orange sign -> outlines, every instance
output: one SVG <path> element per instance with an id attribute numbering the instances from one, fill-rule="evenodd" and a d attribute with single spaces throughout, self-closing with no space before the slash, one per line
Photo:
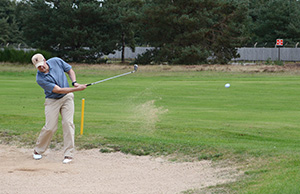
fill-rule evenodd
<path id="1" fill-rule="evenodd" d="M 283 39 L 277 39 L 276 41 L 276 45 L 279 46 L 283 46 Z"/>

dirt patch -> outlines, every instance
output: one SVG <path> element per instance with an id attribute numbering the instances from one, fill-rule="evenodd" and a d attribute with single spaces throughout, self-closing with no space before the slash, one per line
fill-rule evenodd
<path id="1" fill-rule="evenodd" d="M 19 148 L 14 146 L 0 145 L 0 183 L 0 194 L 13 193 L 79 193 L 103 193 L 107 194 L 111 193 L 134 194 L 132 193 L 147 194 L 167 193 L 174 194 L 189 190 L 198 190 L 206 187 L 235 181 L 242 173 L 235 167 L 214 166 L 211 161 L 189 162 L 179 163 L 169 161 L 163 158 L 155 158 L 148 156 L 137 156 L 127 155 L 120 153 L 100 153 L 98 149 L 77 151 L 74 160 L 71 164 L 62 164 L 63 151 L 48 150 L 42 159 L 38 161 L 32 159 L 32 149 Z"/>
<path id="2" fill-rule="evenodd" d="M 239 64 L 221 65 L 196 65 L 198 66 L 193 65 L 187 66 L 181 66 L 185 68 L 185 71 L 209 71 L 228 72 L 234 72 L 257 73 L 268 72 L 272 73 L 279 72 L 300 73 L 300 64 L 296 63 L 288 63 L 284 65 L 280 66 L 276 65 L 255 64 L 254 64 L 247 63 L 243 64 Z"/>

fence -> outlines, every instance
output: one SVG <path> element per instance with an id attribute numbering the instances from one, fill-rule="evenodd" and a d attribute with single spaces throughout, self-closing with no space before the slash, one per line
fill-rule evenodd
<path id="1" fill-rule="evenodd" d="M 256 48 L 244 47 L 242 48 L 238 48 L 237 51 L 241 57 L 232 59 L 234 61 L 265 61 L 269 60 L 274 61 L 300 61 L 300 48 L 286 48 L 282 47 L 272 48 Z M 130 48 L 126 47 L 125 50 L 125 58 L 128 59 L 133 59 L 137 57 L 138 55 L 143 53 L 147 50 L 150 50 L 154 48 L 152 47 L 136 47 L 135 52 L 133 52 Z M 121 51 L 115 51 L 115 54 L 111 54 L 107 55 L 108 58 L 113 59 L 120 59 L 121 57 Z"/>
<path id="2" fill-rule="evenodd" d="M 238 48 L 237 51 L 241 57 L 232 59 L 232 61 L 265 61 L 269 60 L 274 61 L 300 61 L 300 48 L 290 48 L 284 47 L 270 48 L 245 47 L 241 48 Z M 142 54 L 148 50 L 154 49 L 154 47 L 136 47 L 134 53 L 129 47 L 125 47 L 125 59 L 134 59 L 140 54 Z M 121 51 L 116 51 L 113 52 L 115 53 L 102 57 L 106 57 L 110 59 L 120 59 L 121 57 Z M 35 49 L 27 48 L 20 48 L 23 50 L 33 50 Z"/>
<path id="3" fill-rule="evenodd" d="M 135 52 L 132 51 L 129 47 L 125 47 L 125 51 L 124 55 L 125 59 L 132 59 L 136 58 L 139 54 L 143 54 L 144 53 L 148 50 L 151 50 L 155 48 L 153 47 L 135 47 Z M 121 53 L 122 55 L 121 51 L 113 51 L 115 52 L 114 54 L 110 54 L 105 57 L 107 57 L 111 59 L 120 59 L 121 57 Z"/>
<path id="4" fill-rule="evenodd" d="M 238 53 L 240 54 L 240 58 L 231 59 L 234 61 L 265 61 L 269 60 L 274 61 L 300 61 L 300 48 L 290 48 L 278 47 L 276 48 L 238 48 Z"/>

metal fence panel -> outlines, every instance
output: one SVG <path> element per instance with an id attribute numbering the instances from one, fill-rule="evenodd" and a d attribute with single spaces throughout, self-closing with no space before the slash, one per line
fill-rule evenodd
<path id="1" fill-rule="evenodd" d="M 241 57 L 232 59 L 234 61 L 266 61 L 268 60 L 275 61 L 279 60 L 284 61 L 300 61 L 300 48 L 282 48 L 284 47 L 278 48 L 256 48 L 244 47 L 242 48 L 238 48 L 237 51 L 240 55 L 240 56 Z M 154 49 L 154 47 L 137 47 L 135 48 L 135 52 L 133 52 L 130 48 L 126 47 L 125 50 L 125 58 L 128 59 L 132 59 L 136 58 L 139 54 L 142 54 L 148 50 Z M 120 59 L 121 57 L 121 51 L 116 51 L 114 52 L 116 53 L 107 55 L 108 58 L 115 59 Z"/>
<path id="2" fill-rule="evenodd" d="M 231 60 L 234 61 L 266 61 L 268 60 L 275 61 L 279 60 L 284 61 L 300 61 L 300 48 L 283 48 L 285 47 L 277 48 L 262 48 L 244 47 L 242 48 L 237 48 L 237 51 L 240 56 L 239 58 L 235 58 Z M 144 54 L 147 50 L 151 50 L 155 48 L 153 47 L 136 47 L 134 53 L 129 47 L 125 47 L 125 59 L 134 59 L 140 54 Z M 121 51 L 115 50 L 114 54 L 110 54 L 106 56 L 102 56 L 102 57 L 106 57 L 112 59 L 121 59 Z M 18 48 L 18 50 L 23 50 L 27 51 L 34 50 L 36 49 L 30 48 Z M 4 48 L 0 48 L 1 51 Z"/>
<path id="3" fill-rule="evenodd" d="M 153 47 L 135 47 L 135 52 L 132 51 L 129 47 L 125 47 L 125 51 L 124 55 L 125 59 L 132 59 L 136 58 L 139 54 L 143 54 L 144 53 L 148 50 L 151 50 L 155 48 Z M 107 55 L 108 58 L 113 59 L 120 59 L 121 57 L 121 53 L 122 55 L 121 51 L 113 51 L 116 53 Z"/>
<path id="4" fill-rule="evenodd" d="M 240 55 L 240 57 L 232 60 L 237 61 L 263 61 L 270 60 L 275 61 L 279 60 L 284 61 L 300 61 L 300 49 L 298 48 L 281 48 L 277 47 L 279 48 L 238 48 L 237 51 Z"/>

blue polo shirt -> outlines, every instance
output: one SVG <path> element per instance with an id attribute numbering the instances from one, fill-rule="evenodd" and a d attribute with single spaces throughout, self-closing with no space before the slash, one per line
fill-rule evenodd
<path id="1" fill-rule="evenodd" d="M 65 72 L 67 72 L 71 70 L 72 66 L 67 63 L 61 59 L 57 57 L 53 57 L 46 61 L 49 67 L 49 72 L 47 73 L 43 73 L 37 70 L 36 81 L 44 90 L 45 96 L 46 98 L 50 98 L 57 99 L 61 98 L 67 94 L 63 94 L 53 93 L 52 91 L 55 85 L 60 86 L 58 87 L 64 88 L 69 87 L 68 81 Z"/>

